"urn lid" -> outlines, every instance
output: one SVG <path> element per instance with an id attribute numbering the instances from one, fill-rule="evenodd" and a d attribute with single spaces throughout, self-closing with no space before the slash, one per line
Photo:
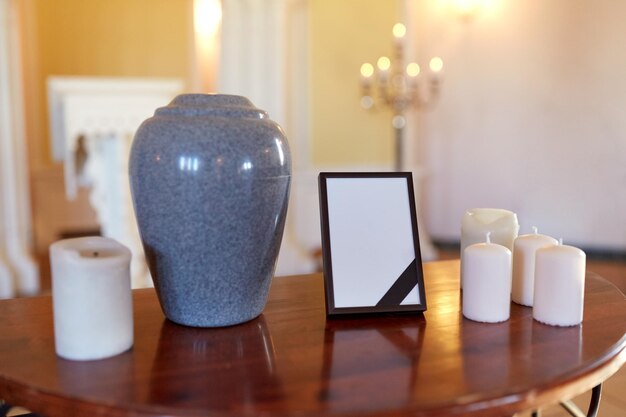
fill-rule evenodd
<path id="1" fill-rule="evenodd" d="M 269 119 L 267 112 L 258 108 L 248 99 L 242 96 L 222 94 L 181 94 L 174 98 L 167 106 L 156 109 L 155 116 L 181 116 L 185 117 L 204 116 L 210 116 L 259 119 Z"/>

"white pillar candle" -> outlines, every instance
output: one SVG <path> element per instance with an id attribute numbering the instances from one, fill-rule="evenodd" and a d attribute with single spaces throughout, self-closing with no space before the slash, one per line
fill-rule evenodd
<path id="1" fill-rule="evenodd" d="M 495 323 L 510 319 L 511 267 L 511 252 L 507 247 L 490 242 L 490 232 L 486 232 L 486 242 L 472 245 L 464 250 L 465 260 L 462 266 L 462 272 L 465 277 L 465 286 L 462 293 L 462 310 L 465 317 L 474 321 Z"/>
<path id="2" fill-rule="evenodd" d="M 491 241 L 496 244 L 502 245 L 512 251 L 514 241 L 518 234 L 519 226 L 516 213 L 503 209 L 477 208 L 466 211 L 462 220 L 461 233 L 461 271 L 463 270 L 464 257 L 465 249 L 472 244 L 483 242 L 484 238 L 486 232 L 491 232 Z M 462 271 L 461 274 L 461 288 L 464 288 L 464 275 Z"/>
<path id="3" fill-rule="evenodd" d="M 59 241 L 51 245 L 50 250 L 52 273 L 53 310 L 56 352 L 61 357 L 74 360 L 90 360 L 106 358 L 128 350 L 133 344 L 132 298 L 130 280 L 130 268 L 131 254 L 129 249 L 114 240 L 101 237 L 86 237 Z"/>
<path id="4" fill-rule="evenodd" d="M 557 240 L 549 236 L 538 234 L 537 228 L 533 226 L 533 233 L 520 236 L 515 239 L 514 244 L 513 257 L 512 290 L 512 300 L 517 303 L 526 306 L 532 306 L 534 297 L 535 254 L 538 249 L 550 246 L 554 246 L 558 244 Z"/>
<path id="5" fill-rule="evenodd" d="M 560 245 L 537 249 L 535 259 L 535 277 L 534 294 L 533 317 L 538 321 L 546 324 L 558 326 L 573 326 L 581 323 L 583 318 L 584 289 L 586 265 L 586 256 L 584 252 L 576 247 L 559 244 Z"/>

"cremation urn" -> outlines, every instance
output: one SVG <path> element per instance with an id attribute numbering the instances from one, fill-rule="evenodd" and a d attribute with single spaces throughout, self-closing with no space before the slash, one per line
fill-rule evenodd
<path id="1" fill-rule="evenodd" d="M 229 326 L 251 320 L 261 313 L 265 305 L 283 233 L 291 180 L 291 163 L 289 147 L 283 129 L 244 97 L 227 95 L 185 94 L 177 97 L 168 105 L 156 110 L 154 116 L 143 122 L 135 136 L 130 155 L 129 172 L 132 197 L 141 239 L 160 303 L 166 317 L 179 324 L 201 327 Z"/>

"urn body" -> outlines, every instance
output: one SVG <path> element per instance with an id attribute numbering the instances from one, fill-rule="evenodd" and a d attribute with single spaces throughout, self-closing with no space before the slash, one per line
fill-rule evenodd
<path id="1" fill-rule="evenodd" d="M 180 324 L 199 327 L 229 326 L 256 318 L 264 308 L 282 238 L 288 202 L 291 177 L 291 162 L 288 144 L 282 129 L 243 96 L 188 94 L 176 97 L 168 106 L 157 109 L 154 116 L 144 121 L 135 135 L 129 161 L 129 173 L 132 197 L 143 246 L 161 306 L 167 318 Z"/>

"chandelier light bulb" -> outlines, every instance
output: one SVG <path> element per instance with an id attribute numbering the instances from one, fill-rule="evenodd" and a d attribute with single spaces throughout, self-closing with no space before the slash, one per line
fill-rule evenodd
<path id="1" fill-rule="evenodd" d="M 370 109 L 373 107 L 374 103 L 373 98 L 370 96 L 363 96 L 360 101 L 361 106 L 365 109 Z"/>
<path id="2" fill-rule="evenodd" d="M 393 117 L 392 122 L 392 126 L 396 129 L 403 129 L 406 125 L 406 118 L 401 115 L 397 115 Z"/>
<path id="3" fill-rule="evenodd" d="M 378 59 L 377 64 L 378 69 L 382 71 L 387 71 L 390 69 L 391 63 L 390 59 L 388 57 L 384 56 L 383 56 Z"/>
<path id="4" fill-rule="evenodd" d="M 420 68 L 418 64 L 414 62 L 412 62 L 407 65 L 406 70 L 407 75 L 411 77 L 416 77 L 418 76 L 420 72 Z"/>
<path id="5" fill-rule="evenodd" d="M 435 73 L 439 73 L 443 68 L 443 60 L 439 57 L 433 57 L 430 61 L 429 66 L 430 70 Z"/>
<path id="6" fill-rule="evenodd" d="M 363 63 L 360 70 L 361 74 L 364 78 L 368 78 L 372 76 L 374 72 L 374 68 L 372 64 L 368 63 Z"/>
<path id="7" fill-rule="evenodd" d="M 406 34 L 406 26 L 401 23 L 396 23 L 393 27 L 392 31 L 395 38 L 400 39 L 398 38 L 403 38 Z"/>

